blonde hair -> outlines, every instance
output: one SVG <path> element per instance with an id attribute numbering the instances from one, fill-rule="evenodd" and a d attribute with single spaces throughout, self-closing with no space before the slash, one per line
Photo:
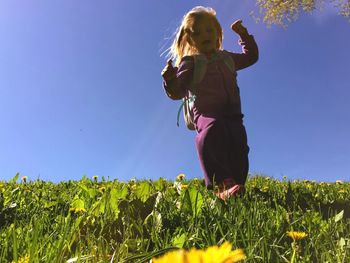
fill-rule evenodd
<path id="1" fill-rule="evenodd" d="M 184 15 L 181 25 L 177 29 L 175 38 L 170 48 L 168 56 L 172 59 L 176 61 L 174 65 L 178 66 L 181 60 L 184 56 L 193 55 L 198 53 L 194 46 L 190 45 L 190 34 L 194 31 L 193 28 L 195 21 L 204 17 L 210 18 L 214 23 L 215 27 L 217 31 L 218 37 L 217 49 L 222 49 L 223 32 L 220 24 L 217 19 L 215 10 L 209 7 L 197 6 Z"/>

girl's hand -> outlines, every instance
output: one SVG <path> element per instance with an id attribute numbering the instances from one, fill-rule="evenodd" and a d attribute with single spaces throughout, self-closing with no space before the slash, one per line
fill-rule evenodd
<path id="1" fill-rule="evenodd" d="M 175 78 L 176 78 L 177 71 L 178 69 L 177 67 L 173 67 L 171 58 L 167 62 L 167 64 L 162 71 L 161 74 L 163 78 L 166 82 L 171 80 Z"/>
<path id="2" fill-rule="evenodd" d="M 231 25 L 231 29 L 239 35 L 244 35 L 248 34 L 248 32 L 246 28 L 242 25 L 242 20 L 237 20 Z"/>

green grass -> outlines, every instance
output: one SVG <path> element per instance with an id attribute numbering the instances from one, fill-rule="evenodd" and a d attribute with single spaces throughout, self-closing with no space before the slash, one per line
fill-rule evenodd
<path id="1" fill-rule="evenodd" d="M 98 182 L 84 177 L 79 181 L 62 182 L 57 184 L 41 181 L 19 182 L 18 176 L 7 182 L 0 182 L 0 262 L 148 262 L 152 258 L 178 248 L 204 248 L 229 241 L 236 248 L 243 248 L 247 256 L 246 262 L 290 262 L 294 251 L 291 238 L 286 235 L 287 231 L 302 231 L 309 235 L 298 243 L 294 262 L 350 262 L 350 183 L 335 183 L 331 184 L 306 181 L 280 181 L 261 176 L 250 177 L 247 183 L 247 192 L 243 198 L 232 198 L 225 202 L 217 198 L 212 191 L 207 191 L 202 180 L 180 181 L 174 188 L 174 183 L 163 179 L 152 181 L 145 180 L 125 182 L 103 180 Z"/>

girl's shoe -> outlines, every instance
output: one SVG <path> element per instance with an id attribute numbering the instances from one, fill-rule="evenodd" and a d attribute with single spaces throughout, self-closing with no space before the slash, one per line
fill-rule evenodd
<path id="1" fill-rule="evenodd" d="M 226 190 L 221 191 L 215 194 L 220 198 L 220 199 L 225 200 L 228 198 L 233 196 L 244 195 L 245 191 L 245 189 L 244 185 L 238 184 L 236 184 Z"/>

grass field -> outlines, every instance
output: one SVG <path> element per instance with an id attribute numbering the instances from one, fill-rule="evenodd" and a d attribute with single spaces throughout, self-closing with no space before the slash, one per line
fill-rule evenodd
<path id="1" fill-rule="evenodd" d="M 223 244 L 227 240 L 234 249 L 242 248 L 246 256 L 245 262 L 350 262 L 350 183 L 341 182 L 325 183 L 306 181 L 289 181 L 285 178 L 281 181 L 263 176 L 250 176 L 247 185 L 247 191 L 244 197 L 228 199 L 225 203 L 204 187 L 203 180 L 196 179 L 167 181 L 162 178 L 156 181 L 144 180 L 132 180 L 128 182 L 110 181 L 100 178 L 83 178 L 79 181 L 62 182 L 57 184 L 37 180 L 32 182 L 18 175 L 8 182 L 0 181 L 0 262 L 147 262 L 168 252 L 181 248 L 186 249 L 195 248 L 203 250 L 208 247 Z M 300 231 L 305 236 L 300 240 L 293 240 L 286 232 Z M 210 262 L 221 262 L 219 257 Z"/>

